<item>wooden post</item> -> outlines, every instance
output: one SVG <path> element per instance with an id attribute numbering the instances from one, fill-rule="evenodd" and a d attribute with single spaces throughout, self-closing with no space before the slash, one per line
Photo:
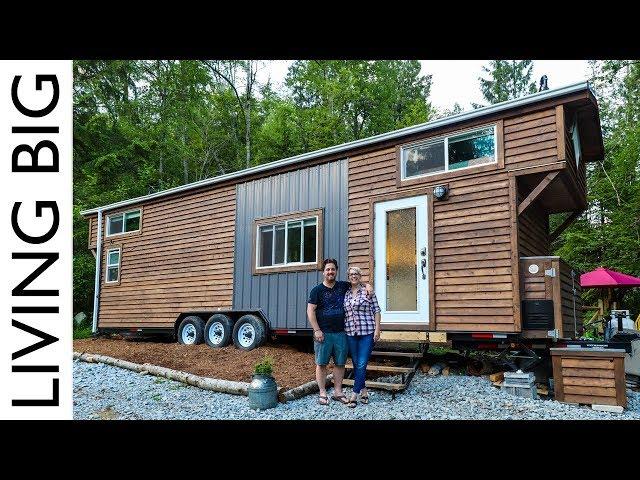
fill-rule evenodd
<path id="1" fill-rule="evenodd" d="M 552 242 L 570 225 L 572 224 L 574 220 L 578 218 L 581 214 L 583 210 L 576 210 L 569 215 L 562 223 L 560 226 L 559 226 L 550 234 L 549 241 Z"/>
<path id="2" fill-rule="evenodd" d="M 559 173 L 559 171 L 555 171 L 547 174 L 543 179 L 531 192 L 523 201 L 518 207 L 518 215 L 522 214 L 531 203 L 537 199 L 540 194 L 556 177 Z"/>

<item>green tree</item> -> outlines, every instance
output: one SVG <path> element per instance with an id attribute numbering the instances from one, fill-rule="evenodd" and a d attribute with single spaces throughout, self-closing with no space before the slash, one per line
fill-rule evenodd
<path id="1" fill-rule="evenodd" d="M 533 64 L 531 60 L 493 60 L 489 62 L 489 66 L 483 66 L 482 69 L 484 73 L 488 74 L 488 78 L 479 77 L 481 91 L 485 99 L 491 104 L 518 98 L 536 92 L 536 84 L 531 79 L 533 68 Z"/>
<path id="2" fill-rule="evenodd" d="M 367 137 L 429 120 L 434 112 L 428 100 L 431 84 L 431 76 L 420 74 L 420 63 L 416 61 L 296 61 L 290 66 L 286 82 L 292 93 L 292 100 L 298 111 L 300 132 L 307 140 L 303 140 L 306 149 L 313 149 Z"/>

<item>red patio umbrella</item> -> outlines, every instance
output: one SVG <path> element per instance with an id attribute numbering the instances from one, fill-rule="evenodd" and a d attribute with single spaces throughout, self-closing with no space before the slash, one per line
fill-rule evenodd
<path id="1" fill-rule="evenodd" d="M 593 271 L 580 275 L 580 283 L 582 288 L 608 288 L 631 287 L 640 287 L 640 278 L 618 272 L 603 267 L 599 267 Z"/>
<path id="2" fill-rule="evenodd" d="M 614 300 L 614 309 L 622 298 L 622 289 L 640 287 L 640 278 L 618 272 L 603 267 L 599 267 L 593 271 L 580 275 L 580 283 L 582 288 L 601 288 L 606 289 L 607 294 L 603 301 L 603 308 L 601 314 L 604 316 L 609 309 L 610 302 Z M 614 295 L 613 288 L 618 289 Z"/>

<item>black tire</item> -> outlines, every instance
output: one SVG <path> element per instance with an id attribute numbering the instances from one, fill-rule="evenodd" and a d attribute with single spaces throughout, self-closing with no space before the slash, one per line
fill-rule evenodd
<path id="1" fill-rule="evenodd" d="M 258 347 L 264 344 L 266 340 L 266 328 L 264 323 L 261 319 L 254 315 L 249 314 L 241 317 L 234 325 L 232 337 L 234 345 L 238 348 L 242 350 L 248 351 Z"/>
<path id="2" fill-rule="evenodd" d="M 177 339 L 180 344 L 194 345 L 203 343 L 204 337 L 204 322 L 199 316 L 186 316 L 181 322 L 178 329 Z M 187 332 L 184 332 L 186 328 Z"/>
<path id="3" fill-rule="evenodd" d="M 221 314 L 213 314 L 208 320 L 204 329 L 204 340 L 207 345 L 212 348 L 220 348 L 228 346 L 232 342 L 233 326 L 233 322 L 227 315 Z"/>

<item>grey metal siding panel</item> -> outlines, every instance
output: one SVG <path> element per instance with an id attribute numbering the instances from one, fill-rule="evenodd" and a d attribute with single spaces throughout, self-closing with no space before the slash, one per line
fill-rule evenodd
<path id="1" fill-rule="evenodd" d="M 306 318 L 306 309 L 308 294 L 311 288 L 322 281 L 321 272 L 298 272 L 252 275 L 253 254 L 252 250 L 253 230 L 253 219 L 262 217 L 320 208 L 324 208 L 324 225 L 323 248 L 325 257 L 334 256 L 339 262 L 339 279 L 346 279 L 348 235 L 347 159 L 332 162 L 243 183 L 237 185 L 235 255 L 233 305 L 234 309 L 263 309 L 273 328 L 301 329 L 309 327 Z"/>

